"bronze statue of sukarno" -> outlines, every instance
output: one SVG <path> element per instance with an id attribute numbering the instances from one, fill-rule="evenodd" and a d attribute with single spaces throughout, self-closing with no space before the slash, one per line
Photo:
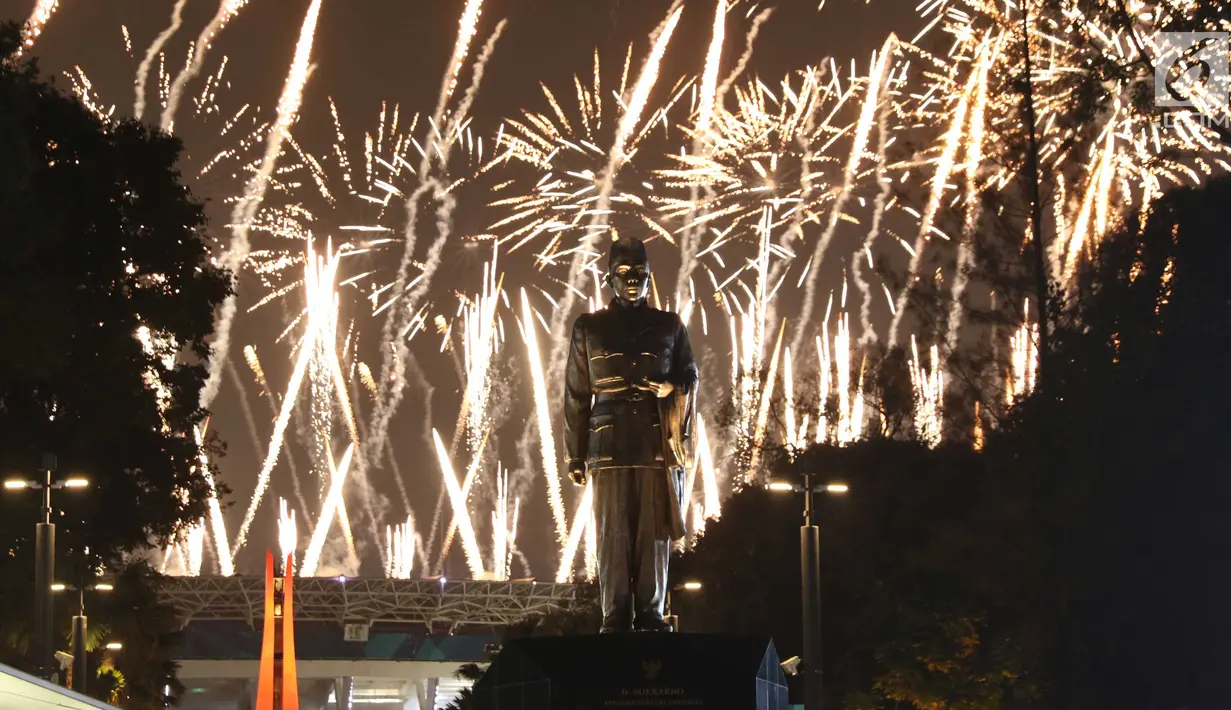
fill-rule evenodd
<path id="1" fill-rule="evenodd" d="M 675 313 L 659 310 L 646 303 L 650 282 L 650 265 L 644 242 L 626 236 L 612 243 L 605 281 L 615 295 L 604 309 L 579 316 L 574 323 L 566 372 L 564 426 L 569 477 L 580 486 L 592 482 L 598 547 L 597 556 L 604 633 L 627 631 L 630 625 L 640 631 L 670 631 L 663 615 L 671 543 L 684 536 L 684 469 L 691 465 L 689 452 L 698 374 L 685 326 Z"/>

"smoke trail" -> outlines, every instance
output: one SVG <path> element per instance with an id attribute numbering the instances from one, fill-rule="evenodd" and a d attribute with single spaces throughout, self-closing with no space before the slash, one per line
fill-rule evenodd
<path id="1" fill-rule="evenodd" d="M 196 41 L 190 64 L 175 78 L 168 93 L 166 106 L 161 117 L 160 126 L 165 132 L 171 132 L 174 124 L 174 116 L 182 97 L 184 89 L 189 81 L 197 76 L 201 70 L 206 56 L 216 36 L 225 26 L 247 4 L 248 0 L 221 0 L 216 14 L 201 32 Z M 312 8 L 319 8 L 319 2 L 314 0 Z M 309 14 L 314 16 L 314 10 L 310 9 Z"/>
<path id="2" fill-rule="evenodd" d="M 157 36 L 139 65 L 135 80 L 135 93 L 134 116 L 138 121 L 142 118 L 145 107 L 145 87 L 152 62 L 166 43 L 182 25 L 182 12 L 187 0 L 177 0 L 172 12 L 171 24 Z"/>
<path id="3" fill-rule="evenodd" d="M 263 200 L 289 128 L 296 118 L 310 69 L 309 64 L 321 0 L 313 0 L 304 19 L 294 57 L 278 105 L 276 121 L 270 130 L 263 160 L 259 169 L 246 185 L 244 195 L 236 204 L 230 217 L 233 228 L 231 246 L 221 259 L 222 265 L 237 276 L 249 252 L 249 228 Z M 207 409 L 217 395 L 221 382 L 221 369 L 229 348 L 231 326 L 237 310 L 237 296 L 233 292 L 225 301 L 219 315 L 216 338 L 213 344 L 209 365 L 209 378 L 200 395 L 200 406 Z M 220 13 L 228 1 L 241 7 L 247 0 L 224 0 Z"/>
<path id="4" fill-rule="evenodd" d="M 963 304 L 962 300 L 974 259 L 973 241 L 975 237 L 975 224 L 979 217 L 979 205 L 976 193 L 977 170 L 983 159 L 983 141 L 985 133 L 985 115 L 988 88 L 987 75 L 999 49 L 999 42 L 994 50 L 988 52 L 981 62 L 978 71 L 978 89 L 971 112 L 965 161 L 966 185 L 966 213 L 962 232 L 957 245 L 957 258 L 951 299 L 946 346 L 950 356 L 955 351 L 962 321 Z"/>
<path id="5" fill-rule="evenodd" d="M 773 12 L 773 8 L 765 8 L 755 17 L 746 37 L 745 49 L 732 71 L 724 80 L 717 90 L 715 97 L 715 105 L 720 108 L 724 103 L 725 96 L 738 77 L 742 74 L 751 58 L 754 43 L 762 24 L 767 21 Z"/>
<path id="6" fill-rule="evenodd" d="M 430 246 L 420 275 L 407 296 L 406 318 L 399 319 L 398 333 L 403 332 L 411 317 L 413 307 L 425 294 L 438 267 L 445 242 L 452 230 L 452 215 L 456 202 L 454 197 L 438 179 L 428 176 L 433 151 L 430 147 L 424 154 L 419 173 L 425 179 L 406 202 L 408 215 L 403 255 L 394 289 L 394 301 L 405 291 L 417 236 L 415 230 L 418 221 L 419 201 L 431 190 L 433 198 L 439 200 L 436 215 L 437 238 Z M 382 396 L 378 398 L 370 429 L 371 438 L 367 443 L 367 457 L 387 439 L 389 425 L 401 401 L 404 391 L 405 362 L 410 353 L 406 340 L 399 335 L 392 363 L 387 355 L 382 362 Z M 433 143 L 441 171 L 445 171 L 457 131 L 477 94 L 487 63 L 506 24 L 502 19 L 476 59 L 471 83 L 453 115 L 440 142 Z M 457 76 L 468 52 L 481 6 L 481 1 L 472 0 L 463 15 L 453 62 L 446 74 L 432 125 L 437 126 L 443 118 L 445 106 L 456 85 Z M 382 343 L 391 349 L 394 329 L 390 327 L 398 310 L 393 310 L 385 320 Z M 357 477 L 364 489 L 368 490 L 366 462 L 362 457 L 357 468 Z M 433 526 L 434 531 L 441 508 L 438 500 Z M 429 538 L 429 547 L 434 541 L 434 533 Z M 391 388 L 387 384 L 392 376 L 394 383 Z"/>
<path id="7" fill-rule="evenodd" d="M 888 130 L 887 121 L 887 106 L 883 106 L 878 113 L 877 131 L 878 135 L 877 162 L 875 179 L 880 188 L 874 201 L 872 223 L 860 249 L 852 257 L 852 278 L 861 295 L 860 310 L 861 335 L 860 346 L 866 346 L 875 343 L 877 339 L 876 333 L 871 323 L 871 294 L 869 285 L 862 272 L 862 263 L 866 258 L 870 269 L 872 267 L 870 253 L 871 247 L 879 235 L 890 192 L 890 183 L 886 174 L 886 155 Z"/>
<path id="8" fill-rule="evenodd" d="M 412 300 L 406 308 L 393 308 L 394 304 L 403 297 L 408 287 L 410 266 L 413 262 L 416 243 L 419 203 L 431 190 L 434 196 L 444 193 L 445 187 L 430 172 L 433 150 L 424 150 L 418 172 L 421 182 L 405 202 L 407 215 L 402 256 L 391 292 L 392 298 L 384 307 L 391 309 L 382 326 L 381 349 L 383 353 L 380 386 L 369 430 L 371 438 L 366 443 L 368 455 L 360 458 L 360 471 L 364 470 L 364 458 L 372 458 L 372 452 L 378 451 L 387 436 L 389 424 L 401 401 L 404 391 L 404 377 L 409 348 L 404 335 L 415 316 Z M 468 0 L 459 24 L 459 31 L 451 60 L 443 76 L 437 105 L 430 124 L 434 128 L 441 124 L 448 100 L 452 96 L 461 67 L 468 54 L 482 6 L 482 0 Z M 419 278 L 425 282 L 430 277 L 426 273 Z M 442 157 L 446 156 L 449 148 L 444 146 Z"/>
<path id="9" fill-rule="evenodd" d="M 452 191 L 437 195 L 439 202 L 436 213 L 437 238 L 429 248 L 422 272 L 423 277 L 415 288 L 411 290 L 408 299 L 413 304 L 418 302 L 426 293 L 430 285 L 431 279 L 438 267 L 445 242 L 452 231 L 452 216 L 456 203 Z M 458 136 L 457 128 L 466 116 L 477 92 L 484 74 L 486 65 L 506 24 L 506 20 L 501 20 L 475 61 L 472 82 L 453 116 L 451 127 L 446 134 L 445 143 L 439 152 L 442 171 L 446 169 L 454 139 Z"/>
<path id="10" fill-rule="evenodd" d="M 836 231 L 837 225 L 850 195 L 863 153 L 871 131 L 882 88 L 885 83 L 897 38 L 891 32 L 881 49 L 880 53 L 868 79 L 868 87 L 861 110 L 847 163 L 844 171 L 842 188 L 830 212 L 826 228 L 817 242 L 810 262 L 814 271 L 813 277 L 806 282 L 804 303 L 798 321 L 803 326 L 796 329 L 790 347 L 798 353 L 811 318 L 816 296 L 816 287 L 820 274 L 820 268 L 826 250 Z"/>

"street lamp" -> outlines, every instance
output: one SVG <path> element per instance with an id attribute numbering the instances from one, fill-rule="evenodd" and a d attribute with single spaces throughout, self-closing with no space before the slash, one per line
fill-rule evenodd
<path id="1" fill-rule="evenodd" d="M 678 617 L 672 613 L 671 604 L 672 591 L 688 591 L 692 592 L 702 590 L 702 583 L 698 581 L 687 581 L 672 587 L 668 587 L 665 602 L 665 620 L 670 624 L 673 631 L 679 631 Z"/>
<path id="2" fill-rule="evenodd" d="M 804 676 L 806 710 L 822 710 L 822 680 L 820 627 L 821 610 L 819 551 L 819 529 L 814 523 L 814 494 L 819 492 L 840 495 L 849 492 L 847 484 L 837 482 L 814 485 L 811 471 L 805 471 L 802 486 L 784 481 L 770 481 L 767 486 L 769 490 L 777 492 L 803 492 L 805 497 L 804 522 L 801 528 L 801 578 L 803 639 L 804 643 L 802 672 Z"/>
<path id="3" fill-rule="evenodd" d="M 52 679 L 56 666 L 52 637 L 53 631 L 53 601 L 50 594 L 54 577 L 54 558 L 55 526 L 51 522 L 51 489 L 80 489 L 89 485 L 84 477 L 76 476 L 61 480 L 53 480 L 57 465 L 56 455 L 44 454 L 40 471 L 43 480 L 5 480 L 4 489 L 12 491 L 29 489 L 42 491 L 42 520 L 36 526 L 35 555 L 36 559 L 35 578 L 35 642 L 34 664 L 38 677 Z"/>
<path id="4" fill-rule="evenodd" d="M 59 591 L 70 590 L 78 592 L 79 598 L 78 613 L 73 617 L 72 626 L 72 689 L 76 692 L 85 694 L 88 675 L 88 661 L 86 645 L 87 633 L 87 619 L 84 608 L 84 597 L 86 591 L 108 592 L 114 589 L 113 585 L 104 582 L 91 585 L 69 586 L 57 583 L 52 585 L 52 591 Z M 112 644 L 106 644 L 108 649 L 112 648 Z"/>

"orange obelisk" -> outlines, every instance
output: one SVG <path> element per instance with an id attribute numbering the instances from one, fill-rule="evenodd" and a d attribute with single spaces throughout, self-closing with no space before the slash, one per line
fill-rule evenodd
<path id="1" fill-rule="evenodd" d="M 265 581 L 265 611 L 258 681 L 256 710 L 299 710 L 293 627 L 293 558 L 289 555 L 282 579 L 275 580 L 273 554 L 267 550 Z M 276 624 L 277 617 L 281 617 L 282 624 Z"/>

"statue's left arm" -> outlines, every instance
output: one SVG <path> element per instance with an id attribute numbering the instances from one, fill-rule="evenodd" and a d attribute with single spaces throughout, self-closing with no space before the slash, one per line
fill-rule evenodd
<path id="1" fill-rule="evenodd" d="M 685 392 L 692 394 L 699 380 L 699 370 L 695 361 L 690 343 L 686 327 L 677 315 L 670 379 L 673 385 L 684 388 Z"/>

